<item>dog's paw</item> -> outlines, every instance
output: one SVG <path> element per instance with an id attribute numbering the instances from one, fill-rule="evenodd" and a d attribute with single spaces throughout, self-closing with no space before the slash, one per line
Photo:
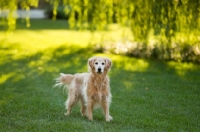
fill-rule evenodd
<path id="1" fill-rule="evenodd" d="M 81 113 L 81 116 L 86 117 L 87 117 L 87 114 L 83 113 Z"/>
<path id="2" fill-rule="evenodd" d="M 89 120 L 89 121 L 93 121 L 93 118 L 92 118 L 90 119 Z"/>
<path id="3" fill-rule="evenodd" d="M 89 116 L 87 115 L 88 120 L 93 121 L 93 117 L 91 116 Z"/>
<path id="4" fill-rule="evenodd" d="M 65 116 L 69 116 L 70 114 L 66 112 L 67 113 L 64 113 Z"/>
<path id="5" fill-rule="evenodd" d="M 113 120 L 113 117 L 109 115 L 108 119 L 105 120 L 108 122 L 110 121 Z"/>
<path id="6" fill-rule="evenodd" d="M 113 117 L 109 115 L 109 120 L 113 120 Z"/>

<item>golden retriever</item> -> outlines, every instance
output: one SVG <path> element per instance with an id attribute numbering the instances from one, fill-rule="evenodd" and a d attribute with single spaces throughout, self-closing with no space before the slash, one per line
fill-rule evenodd
<path id="1" fill-rule="evenodd" d="M 69 74 L 65 74 L 61 73 L 59 78 L 56 79 L 57 84 L 56 82 L 55 86 L 61 86 L 63 85 L 68 86 L 68 98 L 66 102 L 65 103 L 67 111 L 68 112 L 64 115 L 69 115 L 73 106 L 79 102 L 80 102 L 81 108 L 81 113 L 84 117 L 85 114 L 87 116 L 89 120 L 93 120 L 93 115 L 92 111 L 95 106 L 101 106 L 103 110 L 105 117 L 106 121 L 108 121 L 112 120 L 112 118 L 109 113 L 109 107 L 111 102 L 111 98 L 112 96 L 110 90 L 109 78 L 107 74 L 112 64 L 111 60 L 109 58 L 101 57 L 93 57 L 88 59 L 88 73 L 78 73 L 73 75 Z"/>

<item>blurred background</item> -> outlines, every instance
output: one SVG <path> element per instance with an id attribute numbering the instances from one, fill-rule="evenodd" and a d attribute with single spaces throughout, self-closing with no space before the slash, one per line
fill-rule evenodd
<path id="1" fill-rule="evenodd" d="M 88 43 L 92 43 L 93 50 L 100 52 L 110 52 L 116 54 L 120 54 L 137 57 L 151 58 L 155 59 L 168 60 L 183 61 L 200 62 L 200 0 L 148 0 L 144 1 L 140 0 L 8 0 L 1 0 L 0 5 L 0 14 L 1 18 L 0 23 L 0 30 L 12 32 L 13 30 L 27 27 L 27 30 L 35 28 L 48 28 L 44 26 L 49 26 L 49 28 L 58 29 L 65 29 L 79 32 L 84 31 L 88 31 L 92 33 L 90 40 L 87 40 Z M 95 33 L 99 34 L 99 39 L 95 38 Z M 57 20 L 57 24 L 52 22 Z"/>

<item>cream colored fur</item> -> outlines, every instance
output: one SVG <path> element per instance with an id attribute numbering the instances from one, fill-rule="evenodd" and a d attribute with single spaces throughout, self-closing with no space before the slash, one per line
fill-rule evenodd
<path id="1" fill-rule="evenodd" d="M 66 102 L 65 103 L 67 111 L 68 112 L 64 115 L 69 115 L 73 106 L 80 102 L 81 106 L 81 113 L 84 117 L 85 114 L 87 116 L 89 120 L 93 120 L 93 116 L 92 112 L 94 107 L 98 105 L 102 107 L 105 117 L 106 121 L 108 121 L 112 120 L 112 117 L 110 116 L 109 109 L 111 101 L 111 97 L 112 97 L 110 90 L 109 78 L 107 74 L 112 64 L 111 60 L 107 58 L 103 57 L 93 57 L 89 59 L 88 60 L 88 68 L 89 72 L 87 73 L 78 73 L 73 75 L 69 74 L 65 74 L 61 73 L 59 78 L 56 79 L 56 86 L 60 86 L 67 85 L 68 87 L 68 98 Z"/>

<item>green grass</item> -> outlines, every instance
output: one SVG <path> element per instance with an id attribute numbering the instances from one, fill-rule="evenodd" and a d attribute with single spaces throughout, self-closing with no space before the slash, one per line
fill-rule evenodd
<path id="1" fill-rule="evenodd" d="M 10 132 L 15 131 L 25 132 L 30 131 L 85 131 L 89 132 L 100 131 L 135 131 L 160 131 L 189 131 L 196 132 L 200 131 L 200 119 L 199 115 L 200 109 L 200 66 L 195 64 L 189 63 L 167 62 L 139 59 L 117 55 L 107 54 L 100 54 L 92 52 L 89 44 L 91 36 L 90 32 L 84 31 L 80 32 L 67 30 L 44 29 L 40 26 L 46 24 L 39 20 L 38 30 L 34 29 L 29 30 L 23 29 L 19 29 L 5 39 L 3 36 L 4 32 L 0 32 L 0 126 L 0 131 Z M 113 98 L 110 110 L 114 120 L 107 123 L 102 115 L 101 109 L 94 111 L 94 121 L 89 121 L 85 118 L 80 116 L 79 107 L 75 107 L 69 117 L 64 117 L 64 103 L 67 97 L 63 89 L 51 88 L 55 83 L 53 79 L 59 76 L 60 72 L 68 73 L 85 72 L 88 70 L 86 64 L 88 58 L 95 55 L 107 56 L 113 60 L 113 65 L 109 74 Z M 49 22 L 49 26 L 60 26 L 60 23 Z M 38 24 L 32 23 L 36 28 Z"/>

